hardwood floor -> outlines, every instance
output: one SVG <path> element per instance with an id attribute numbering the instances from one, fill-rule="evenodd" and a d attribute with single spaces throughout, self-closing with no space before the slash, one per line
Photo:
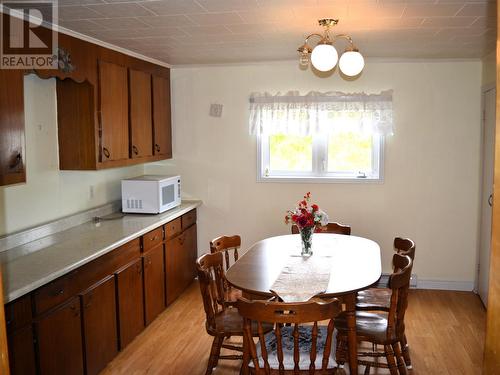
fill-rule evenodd
<path id="1" fill-rule="evenodd" d="M 433 291 L 425 290 L 410 290 L 406 322 L 408 339 L 410 344 L 413 370 L 409 371 L 409 375 L 472 375 L 481 373 L 485 327 L 485 310 L 476 294 L 468 292 Z M 107 366 L 101 375 L 134 374 L 194 375 L 204 374 L 212 340 L 205 330 L 205 317 L 197 281 L 195 281 L 182 296 L 165 311 L 141 334 Z M 239 364 L 234 361 L 220 361 L 219 366 L 214 370 L 214 375 L 239 374 Z M 385 374 L 388 372 L 373 368 L 371 374 Z"/>

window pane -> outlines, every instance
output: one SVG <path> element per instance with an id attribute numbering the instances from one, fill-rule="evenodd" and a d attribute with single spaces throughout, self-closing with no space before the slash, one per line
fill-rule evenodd
<path id="1" fill-rule="evenodd" d="M 304 137 L 279 134 L 269 136 L 269 147 L 270 171 L 292 171 L 301 172 L 312 171 L 312 137 L 310 136 Z"/>
<path id="2" fill-rule="evenodd" d="M 341 133 L 337 133 L 329 137 L 328 150 L 328 172 L 364 172 L 368 173 L 372 171 L 372 137 L 373 136 L 350 132 L 345 132 Z"/>

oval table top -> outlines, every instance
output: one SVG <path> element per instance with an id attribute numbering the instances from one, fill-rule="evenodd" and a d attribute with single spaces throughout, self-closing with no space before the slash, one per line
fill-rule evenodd
<path id="1" fill-rule="evenodd" d="M 317 255 L 327 255 L 333 257 L 329 284 L 326 292 L 321 296 L 332 297 L 364 289 L 377 282 L 381 275 L 381 267 L 380 246 L 375 242 L 365 238 L 355 236 L 320 233 L 314 233 L 313 238 L 313 257 Z M 248 293 L 266 296 L 272 296 L 270 289 L 291 256 L 300 256 L 301 248 L 300 235 L 285 235 L 267 238 L 252 245 L 244 255 L 227 270 L 226 277 L 227 281 L 233 286 Z"/>

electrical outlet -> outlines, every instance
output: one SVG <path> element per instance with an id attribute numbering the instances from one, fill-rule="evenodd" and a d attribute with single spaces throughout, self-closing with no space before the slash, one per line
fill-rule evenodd
<path id="1" fill-rule="evenodd" d="M 410 287 L 413 288 L 417 288 L 418 284 L 418 278 L 416 274 L 412 274 L 410 280 Z"/>
<path id="2" fill-rule="evenodd" d="M 89 185 L 88 197 L 90 201 L 91 200 L 94 198 L 95 193 L 95 189 L 94 185 Z"/>

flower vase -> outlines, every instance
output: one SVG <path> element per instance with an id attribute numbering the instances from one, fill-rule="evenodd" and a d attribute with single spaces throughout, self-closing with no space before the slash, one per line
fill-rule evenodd
<path id="1" fill-rule="evenodd" d="M 312 227 L 308 227 L 300 228 L 299 230 L 301 239 L 301 243 L 302 247 L 301 254 L 303 256 L 310 256 L 313 254 L 312 249 L 312 239 L 315 228 L 313 225 Z"/>

